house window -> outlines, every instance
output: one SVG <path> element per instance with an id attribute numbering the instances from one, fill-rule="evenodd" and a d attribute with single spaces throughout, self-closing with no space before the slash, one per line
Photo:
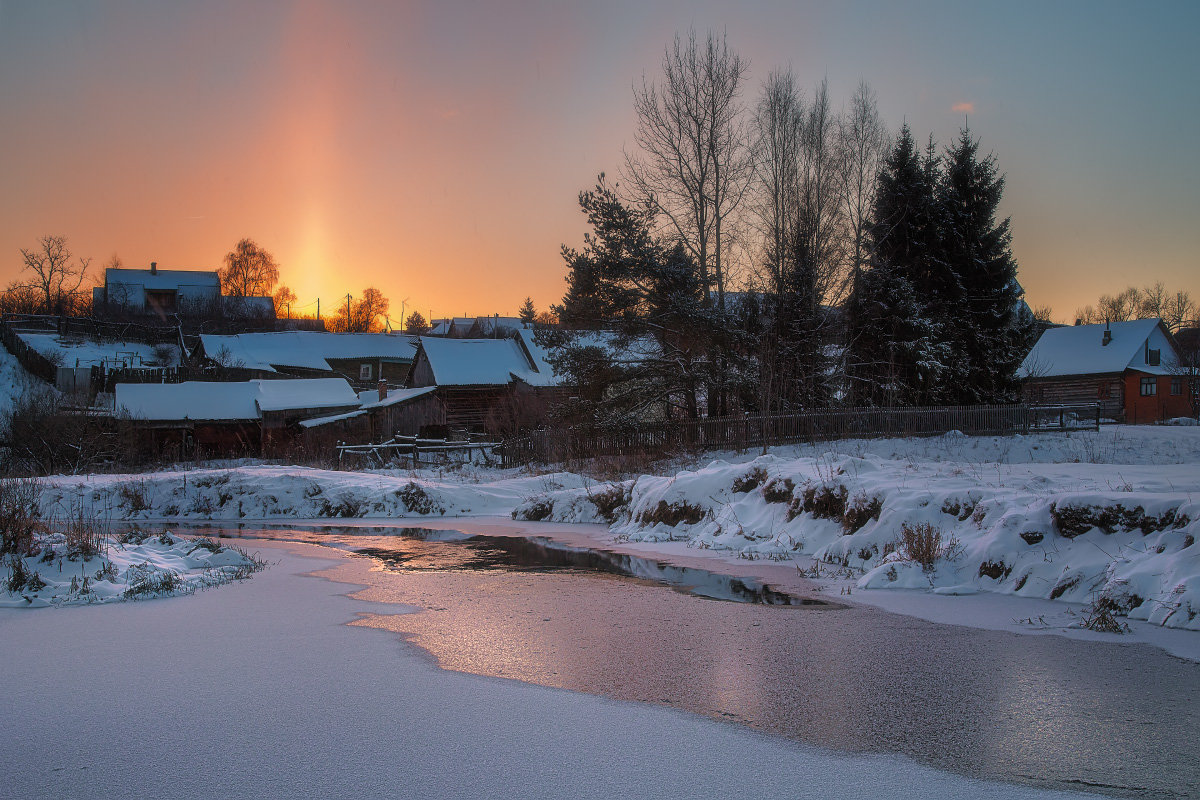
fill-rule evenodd
<path id="1" fill-rule="evenodd" d="M 1153 377 L 1142 377 L 1140 384 L 1140 392 L 1141 396 L 1155 396 L 1157 388 L 1157 379 Z"/>
<path id="2" fill-rule="evenodd" d="M 368 381 L 372 379 L 372 364 L 362 364 L 360 367 L 360 380 L 364 381 Z"/>
<path id="3" fill-rule="evenodd" d="M 1180 377 L 1173 377 L 1171 380 L 1170 393 L 1174 396 L 1178 396 L 1183 394 L 1183 379 Z"/>
<path id="4" fill-rule="evenodd" d="M 1147 349 L 1147 364 L 1150 366 L 1159 366 L 1161 362 L 1161 349 Z"/>

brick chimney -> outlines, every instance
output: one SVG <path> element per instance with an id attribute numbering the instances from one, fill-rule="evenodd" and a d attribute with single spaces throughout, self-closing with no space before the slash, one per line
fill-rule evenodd
<path id="1" fill-rule="evenodd" d="M 151 262 L 150 267 L 150 275 L 157 275 L 157 262 Z"/>
<path id="2" fill-rule="evenodd" d="M 378 400 L 381 401 L 385 400 L 387 396 L 388 389 L 386 381 L 381 378 L 378 383 Z"/>

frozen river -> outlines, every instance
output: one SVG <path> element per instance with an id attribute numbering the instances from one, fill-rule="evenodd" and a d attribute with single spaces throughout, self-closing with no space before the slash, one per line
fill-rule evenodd
<path id="1" fill-rule="evenodd" d="M 1035 637 L 935 624 L 856 605 L 808 603 L 802 586 L 774 594 L 760 581 L 741 581 L 700 569 L 683 569 L 629 553 L 614 555 L 508 539 L 503 526 L 473 530 L 471 520 L 446 520 L 435 530 L 388 528 L 377 525 L 220 529 L 228 535 L 324 543 L 376 560 L 361 599 L 416 606 L 419 614 L 367 614 L 357 623 L 403 634 L 448 669 L 663 705 L 730 721 L 802 742 L 844 751 L 900 754 L 936 768 L 972 777 L 1136 797 L 1200 797 L 1200 771 L 1193 748 L 1200 723 L 1200 666 L 1147 646 L 1076 641 L 1054 636 Z M 554 538 L 576 546 L 568 532 Z"/>

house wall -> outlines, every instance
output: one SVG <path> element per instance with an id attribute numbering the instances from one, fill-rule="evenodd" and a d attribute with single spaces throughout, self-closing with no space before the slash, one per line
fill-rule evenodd
<path id="1" fill-rule="evenodd" d="M 411 388 L 419 388 L 431 386 L 435 386 L 436 382 L 430 364 L 423 351 L 418 354 L 416 362 L 412 366 L 407 385 Z"/>
<path id="2" fill-rule="evenodd" d="M 1027 380 L 1023 387 L 1023 399 L 1029 404 L 1067 405 L 1100 403 L 1102 416 L 1112 419 L 1121 419 L 1125 409 L 1125 383 L 1119 374 L 1080 377 L 1056 378 L 1038 378 Z"/>
<path id="3" fill-rule="evenodd" d="M 1177 417 L 1192 415 L 1192 404 L 1188 392 L 1187 381 L 1183 380 L 1182 395 L 1170 395 L 1172 376 L 1153 376 L 1132 370 L 1124 377 L 1125 405 L 1125 422 L 1132 424 L 1144 424 L 1157 422 Z M 1152 396 L 1141 396 L 1141 382 L 1144 377 L 1154 378 L 1156 382 L 1156 394 Z"/>
<path id="4" fill-rule="evenodd" d="M 381 378 L 391 385 L 402 385 L 408 373 L 412 361 L 374 358 L 354 358 L 350 359 L 326 359 L 335 373 L 343 375 L 357 388 L 373 388 Z M 362 365 L 369 365 L 371 369 L 371 377 L 364 379 L 360 378 Z"/>

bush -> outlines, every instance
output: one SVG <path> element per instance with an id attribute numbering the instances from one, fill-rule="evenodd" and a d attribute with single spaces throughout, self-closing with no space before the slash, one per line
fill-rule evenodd
<path id="1" fill-rule="evenodd" d="M 517 510 L 513 512 L 514 519 L 519 518 L 529 521 L 541 521 L 550 517 L 553 511 L 553 500 L 544 497 L 535 499 L 531 498 Z"/>
<path id="2" fill-rule="evenodd" d="M 747 493 L 753 490 L 766 481 L 768 476 L 766 470 L 760 467 L 756 467 L 747 473 L 734 479 L 731 489 L 735 493 Z"/>
<path id="3" fill-rule="evenodd" d="M 626 507 L 630 501 L 630 497 L 625 487 L 619 484 L 613 484 L 603 491 L 588 494 L 588 498 L 596 508 L 597 512 L 610 524 L 616 521 L 620 509 Z"/>
<path id="4" fill-rule="evenodd" d="M 836 486 L 823 485 L 819 487 L 807 486 L 799 498 L 795 498 L 789 507 L 786 520 L 790 521 L 802 513 L 808 513 L 818 520 L 822 518 L 835 520 L 841 522 L 844 518 L 848 495 L 848 491 L 845 486 L 840 484 Z"/>
<path id="5" fill-rule="evenodd" d="M 695 524 L 704 519 L 706 512 L 701 506 L 688 503 L 684 501 L 669 504 L 661 499 L 658 504 L 653 510 L 643 511 L 639 518 L 639 522 L 643 526 L 663 524 L 673 528 L 681 523 Z"/>
<path id="6" fill-rule="evenodd" d="M 101 523 L 87 517 L 82 508 L 78 508 L 71 517 L 67 519 L 63 527 L 63 532 L 66 539 L 66 553 L 69 560 L 77 558 L 87 561 L 104 551 L 106 539 Z"/>
<path id="7" fill-rule="evenodd" d="M 904 522 L 898 550 L 908 559 L 921 565 L 925 572 L 932 571 L 939 557 L 942 553 L 942 532 L 939 528 L 929 523 L 921 523 L 911 526 Z"/>
<path id="8" fill-rule="evenodd" d="M 147 561 L 142 564 L 129 567 L 126 574 L 128 585 L 123 594 L 125 599 L 137 599 L 174 594 L 186 585 L 175 571 L 156 568 Z"/>
<path id="9" fill-rule="evenodd" d="M 764 500 L 768 503 L 791 503 L 795 487 L 794 482 L 787 478 L 781 479 L 776 478 L 763 486 L 762 493 Z"/>
<path id="10" fill-rule="evenodd" d="M 129 514 L 149 510 L 151 506 L 144 481 L 121 483 L 117 488 L 117 492 L 119 499 L 119 505 L 126 507 Z"/>
<path id="11" fill-rule="evenodd" d="M 994 580 L 1000 580 L 1009 576 L 1012 571 L 1012 567 L 1008 566 L 1002 561 L 989 561 L 981 562 L 978 573 L 979 577 L 988 577 Z"/>
<path id="12" fill-rule="evenodd" d="M 39 573 L 35 571 L 29 571 L 22 558 L 11 555 L 8 564 L 10 573 L 4 583 L 5 589 L 11 593 L 16 593 L 24 591 L 31 593 L 35 593 L 46 586 L 45 582 L 41 579 Z"/>
<path id="13" fill-rule="evenodd" d="M 842 526 L 845 534 L 853 534 L 862 528 L 870 521 L 879 519 L 882 508 L 882 499 L 876 496 L 857 495 L 845 510 L 842 519 Z"/>
<path id="14" fill-rule="evenodd" d="M 1067 538 L 1074 538 L 1096 527 L 1108 535 L 1120 529 L 1127 530 L 1140 530 L 1144 535 L 1172 528 L 1182 528 L 1191 522 L 1187 514 L 1181 514 L 1175 509 L 1170 509 L 1158 516 L 1146 514 L 1143 507 L 1128 508 L 1119 504 L 1108 506 L 1096 506 L 1054 503 L 1051 507 L 1050 515 L 1060 534 Z"/>
<path id="15" fill-rule="evenodd" d="M 423 515 L 444 514 L 446 510 L 439 504 L 419 485 L 411 481 L 402 488 L 396 491 L 396 495 L 409 512 Z"/>
<path id="16" fill-rule="evenodd" d="M 32 552 L 35 532 L 40 529 L 40 503 L 41 485 L 36 479 L 28 478 L 0 480 L 0 554 L 28 555 Z"/>

